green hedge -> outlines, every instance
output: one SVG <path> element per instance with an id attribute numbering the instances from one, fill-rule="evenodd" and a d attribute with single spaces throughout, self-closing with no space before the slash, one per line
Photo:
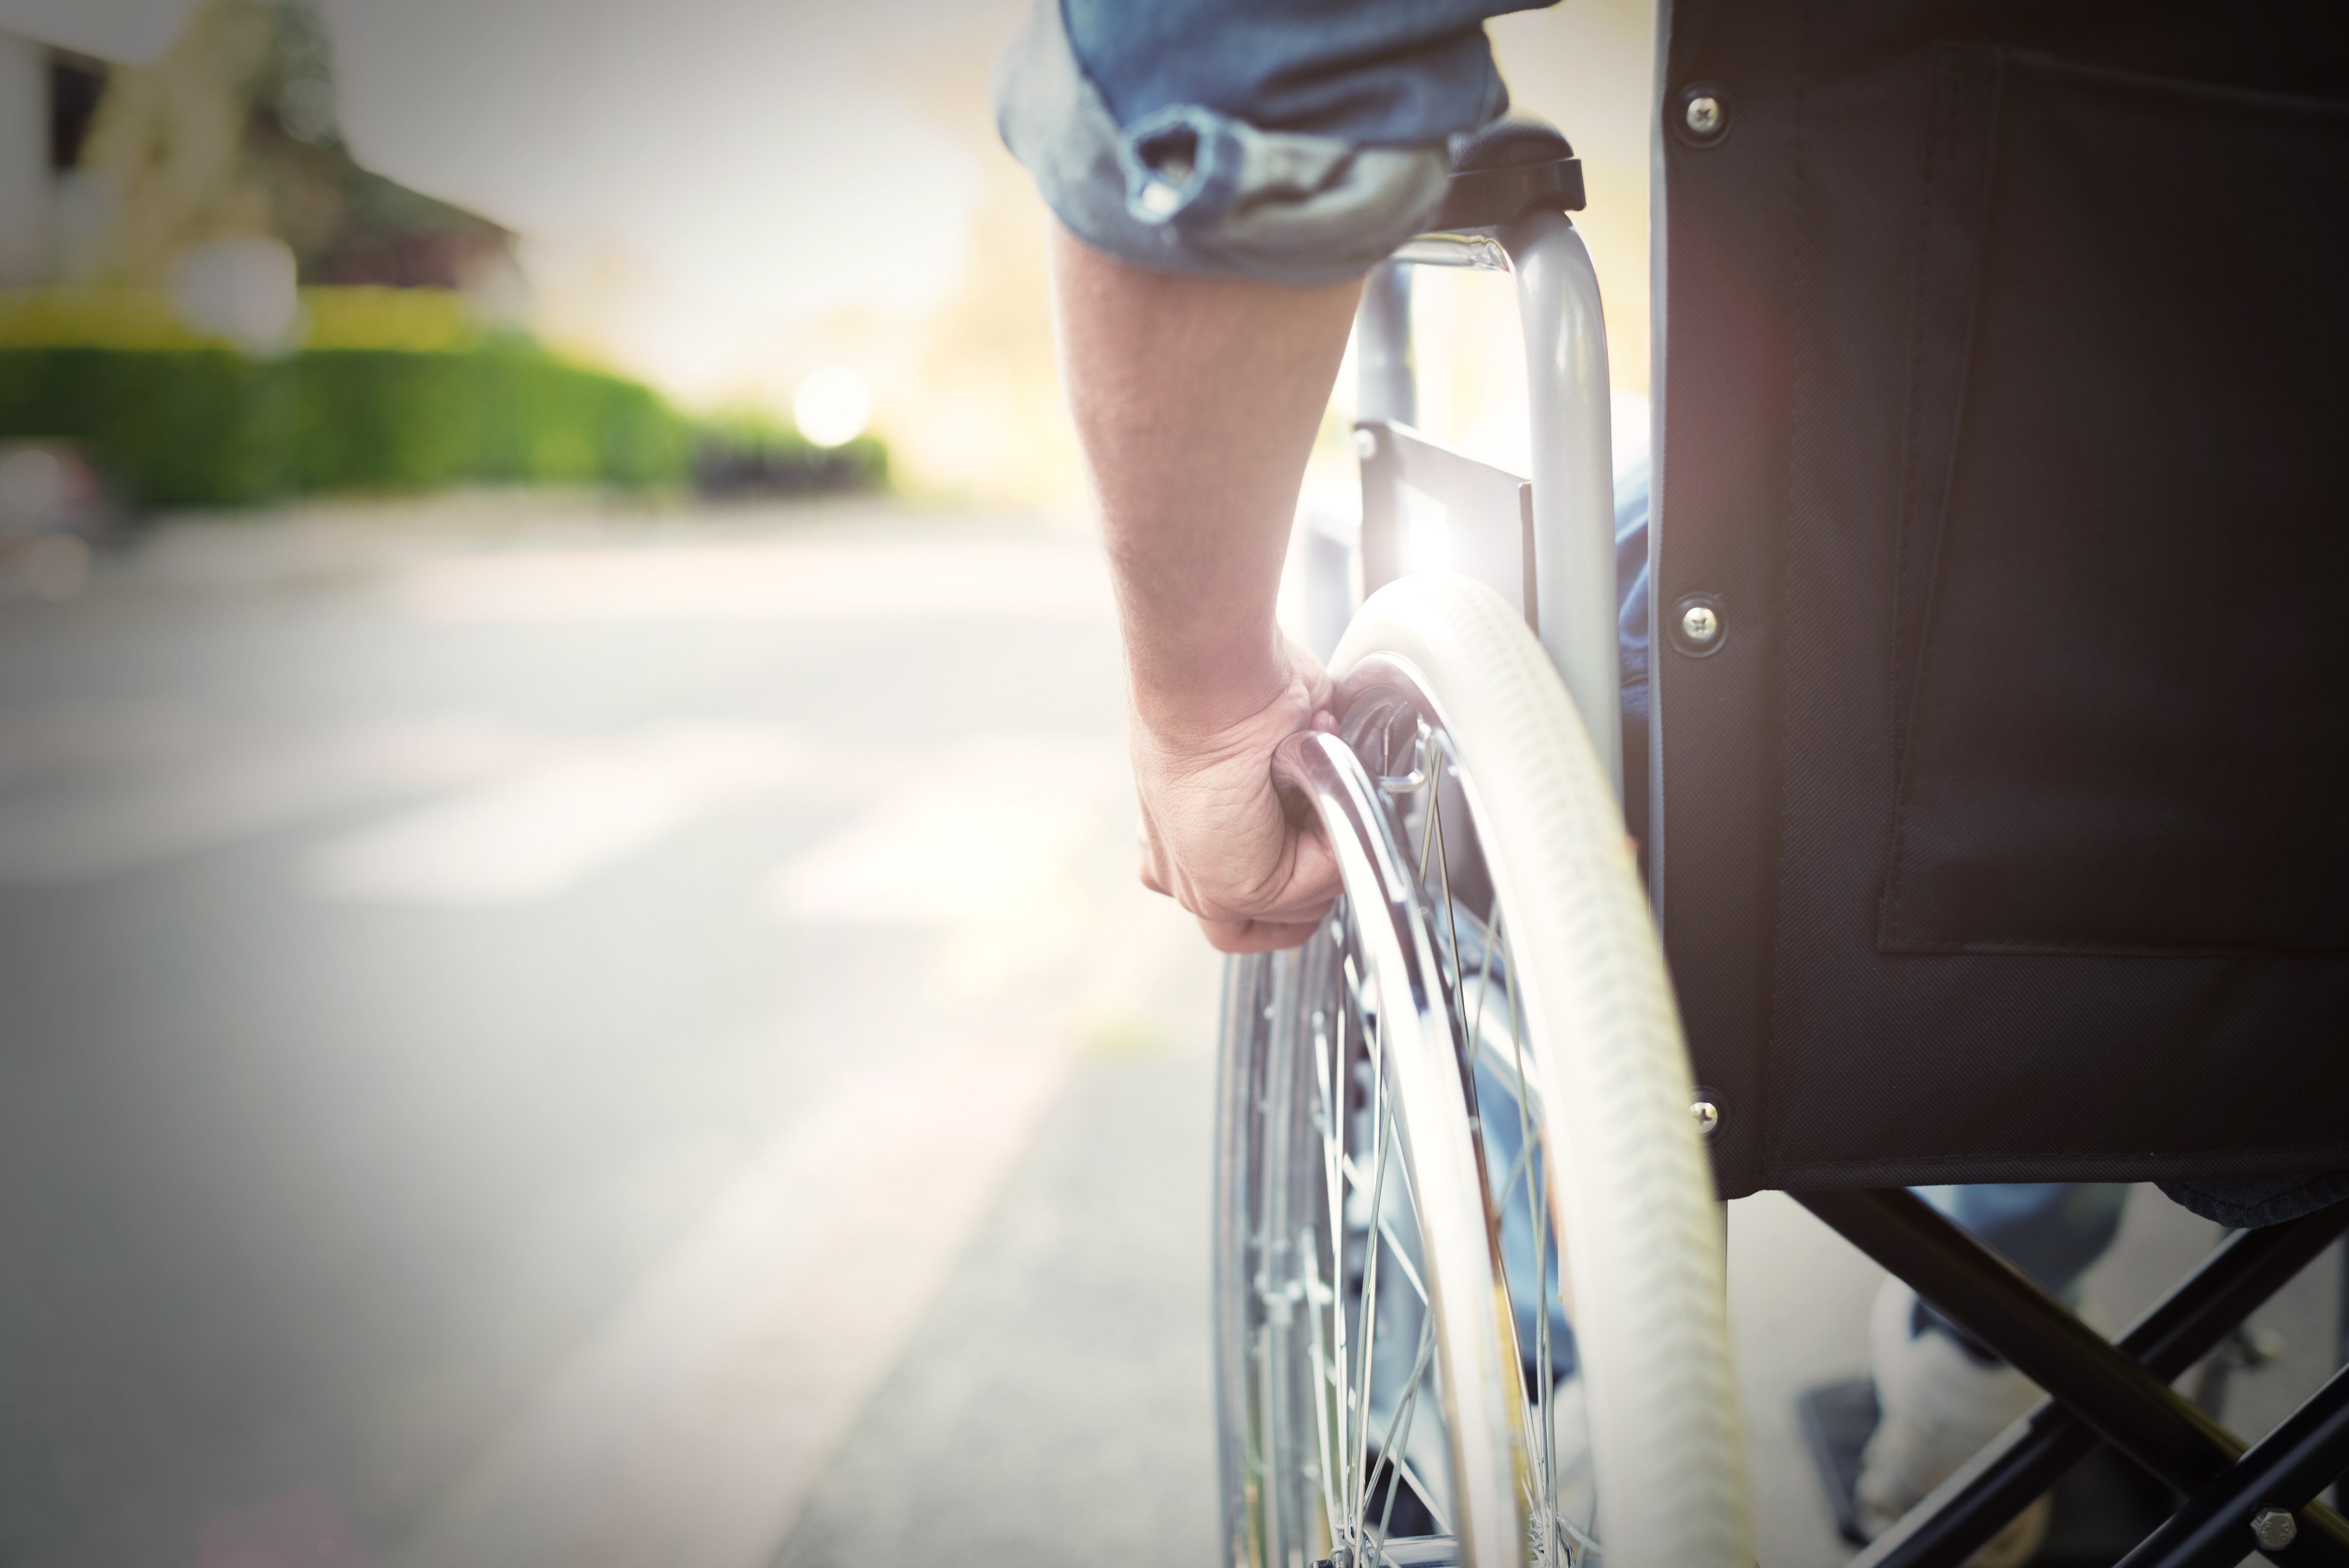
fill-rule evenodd
<path id="1" fill-rule="evenodd" d="M 139 506 L 233 505 L 304 492 L 409 491 L 473 483 L 601 483 L 631 489 L 681 484 L 689 477 L 695 431 L 647 387 L 559 361 L 529 346 L 498 344 L 462 351 L 312 350 L 273 363 L 250 360 L 226 350 L 138 350 L 95 348 L 0 348 L 0 438 L 57 438 L 80 444 L 129 504 Z"/>

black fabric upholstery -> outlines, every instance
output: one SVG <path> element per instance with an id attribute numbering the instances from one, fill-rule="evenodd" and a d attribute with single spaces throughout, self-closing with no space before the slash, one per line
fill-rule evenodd
<path id="1" fill-rule="evenodd" d="M 2284 4 L 1888 4 L 1883 0 L 1674 0 L 1663 99 L 1656 606 L 1714 595 L 1725 631 L 1717 655 L 1694 660 L 1656 639 L 1655 889 L 1700 1076 L 1723 1111 L 1714 1152 L 1724 1191 L 1942 1181 L 2242 1178 L 2349 1167 L 2349 701 L 2335 611 L 2349 591 L 2349 51 L 2333 9 Z M 1675 133 L 1682 87 L 1717 91 L 1730 130 L 1708 141 Z"/>

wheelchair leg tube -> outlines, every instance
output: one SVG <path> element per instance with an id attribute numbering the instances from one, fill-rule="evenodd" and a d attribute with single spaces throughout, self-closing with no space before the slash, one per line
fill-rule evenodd
<path id="1" fill-rule="evenodd" d="M 1516 276 L 1527 358 L 1535 543 L 1535 599 L 1539 638 L 1563 679 L 1619 802 L 1622 794 L 1620 686 L 1615 570 L 1610 389 L 1603 317 L 1595 270 L 1578 230 L 1559 213 L 1534 213 L 1506 227 L 1499 235 Z"/>
<path id="2" fill-rule="evenodd" d="M 2123 1560 L 2120 1568 L 2232 1568 L 2251 1546 L 2265 1542 L 2262 1526 L 2279 1540 L 2294 1537 L 2305 1525 L 2300 1515 L 2318 1491 L 2349 1467 L 2349 1371 L 2340 1372 L 2218 1480 L 2191 1498 L 2178 1513 Z"/>
<path id="3" fill-rule="evenodd" d="M 2177 1490 L 2193 1494 L 2220 1478 L 2244 1450 L 2240 1441 L 2163 1383 L 2136 1366 L 2018 1271 L 1906 1190 L 1796 1193 L 1805 1206 L 2083 1418 L 2109 1442 Z M 2312 1503 L 2300 1518 L 2297 1540 L 2265 1554 L 2281 1563 L 2349 1564 L 2349 1527 L 2329 1510 Z"/>
<path id="4" fill-rule="evenodd" d="M 2335 1315 L 2336 1366 L 2349 1366 L 2349 1243 L 2344 1243 L 2339 1250 L 2337 1264 L 2338 1282 Z M 2336 1481 L 2332 1490 L 2331 1502 L 2337 1511 L 2349 1498 L 2344 1498 L 2344 1488 Z"/>
<path id="5" fill-rule="evenodd" d="M 1416 426 L 1415 368 L 1411 347 L 1409 272 L 1403 265 L 1391 260 L 1372 269 L 1366 279 L 1357 317 L 1358 419 Z"/>
<path id="6" fill-rule="evenodd" d="M 1373 269 L 1366 280 L 1356 319 L 1359 421 L 1411 425 L 1416 419 L 1415 370 L 1411 348 L 1409 272 L 1402 264 L 1390 261 Z M 1361 447 L 1362 509 L 1359 551 L 1361 594 L 1366 597 L 1402 575 L 1403 505 L 1400 475 L 1393 454 L 1384 443 Z"/>
<path id="7" fill-rule="evenodd" d="M 2099 1445 L 2095 1433 L 2064 1407 L 2050 1400 L 1969 1464 L 1856 1559 L 1851 1568 L 1956 1568 Z M 2297 1275 L 2349 1228 L 2349 1204 L 2342 1204 L 2291 1222 L 2233 1234 L 2118 1341 L 2119 1349 L 2158 1379 L 2172 1381 L 2220 1344 L 2227 1334 Z"/>

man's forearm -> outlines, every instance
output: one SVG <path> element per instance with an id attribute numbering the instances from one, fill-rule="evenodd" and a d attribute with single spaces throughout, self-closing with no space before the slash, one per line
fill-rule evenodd
<path id="1" fill-rule="evenodd" d="M 1149 272 L 1095 252 L 1056 229 L 1053 273 L 1064 378 L 1101 511 L 1123 618 L 1138 716 L 1168 732 L 1206 734 L 1260 708 L 1288 678 L 1273 621 L 1274 598 L 1301 473 L 1342 354 L 1359 284 L 1311 288 Z"/>

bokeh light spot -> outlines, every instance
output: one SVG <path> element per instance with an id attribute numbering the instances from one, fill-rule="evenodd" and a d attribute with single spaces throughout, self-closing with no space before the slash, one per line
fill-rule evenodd
<path id="1" fill-rule="evenodd" d="M 831 366 L 814 371 L 801 383 L 793 399 L 793 420 L 801 434 L 818 446 L 835 447 L 864 432 L 871 413 L 872 398 L 865 381 L 857 372 L 844 366 Z"/>

